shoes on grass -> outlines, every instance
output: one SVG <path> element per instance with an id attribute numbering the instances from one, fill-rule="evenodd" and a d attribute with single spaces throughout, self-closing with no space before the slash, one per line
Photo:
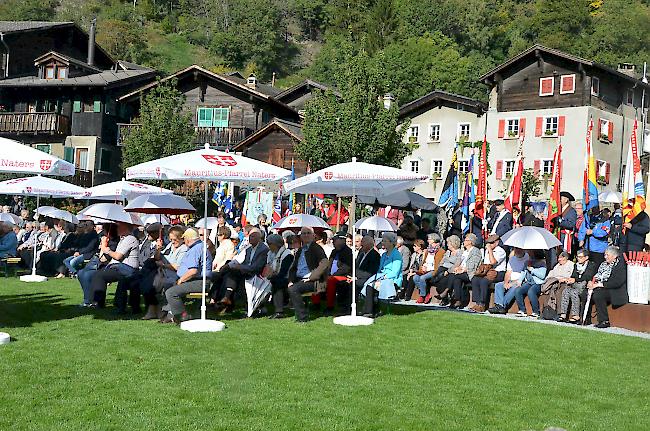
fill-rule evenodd
<path id="1" fill-rule="evenodd" d="M 527 317 L 527 314 L 523 311 L 519 310 L 521 311 L 519 311 L 514 315 L 517 317 Z"/>
<path id="2" fill-rule="evenodd" d="M 608 321 L 602 321 L 604 322 L 599 322 L 599 323 L 595 325 L 595 327 L 600 329 L 609 328 L 610 326 L 610 322 Z"/>

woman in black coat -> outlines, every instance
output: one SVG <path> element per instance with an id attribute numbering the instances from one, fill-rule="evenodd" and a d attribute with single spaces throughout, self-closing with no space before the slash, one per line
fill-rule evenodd
<path id="1" fill-rule="evenodd" d="M 627 270 L 625 262 L 618 248 L 614 246 L 609 246 L 605 252 L 605 260 L 599 268 L 593 282 L 589 283 L 588 287 L 593 290 L 593 300 L 596 306 L 599 323 L 595 327 L 602 328 L 606 328 L 610 326 L 607 307 L 610 303 L 613 308 L 617 308 L 628 303 L 627 280 Z"/>

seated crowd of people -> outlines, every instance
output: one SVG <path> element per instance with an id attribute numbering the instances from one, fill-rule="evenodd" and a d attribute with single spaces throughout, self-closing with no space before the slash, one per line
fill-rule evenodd
<path id="1" fill-rule="evenodd" d="M 156 319 L 164 323 L 181 322 L 191 318 L 185 306 L 188 293 L 202 293 L 204 277 L 208 286 L 208 304 L 220 315 L 232 313 L 238 303 L 245 302 L 244 285 L 257 277 L 269 285 L 269 295 L 257 314 L 283 319 L 293 307 L 296 321 L 305 322 L 310 318 L 310 310 L 319 309 L 321 315 L 350 314 L 353 290 L 363 304 L 360 313 L 371 318 L 380 314 L 378 304 L 383 300 L 413 300 L 420 304 L 435 303 L 449 308 L 503 314 L 516 303 L 517 315 L 580 323 L 587 300 L 587 292 L 591 291 L 598 318 L 597 327 L 609 327 L 608 304 L 617 307 L 627 303 L 626 268 L 623 256 L 611 237 L 600 235 L 610 216 L 607 211 L 594 213 L 590 230 L 574 225 L 574 229 L 563 228 L 563 235 L 571 235 L 576 244 L 573 250 L 524 250 L 503 245 L 500 237 L 528 216 L 537 217 L 531 207 L 524 216 L 514 217 L 503 210 L 503 201 L 495 201 L 482 232 L 458 232 L 452 216 L 442 236 L 437 232 L 440 222 L 400 213 L 396 218 L 399 228 L 397 232 L 359 234 L 354 238 L 344 231 L 320 230 L 304 227 L 298 231 L 273 232 L 262 217 L 256 226 L 229 225 L 223 213 L 217 214 L 218 226 L 209 232 L 179 225 L 164 226 L 157 222 L 141 228 L 125 223 L 95 224 L 91 221 L 82 221 L 76 226 L 64 221 L 48 219 L 14 225 L 0 224 L 0 257 L 20 256 L 27 268 L 31 267 L 35 255 L 38 274 L 60 278 L 67 275 L 77 278 L 81 289 L 82 307 L 105 307 L 107 287 L 115 282 L 114 306 L 117 313 L 141 313 L 143 303 L 146 310 L 142 320 Z M 543 294 L 547 298 L 542 310 L 539 299 Z M 205 254 L 203 240 L 205 233 L 208 238 Z"/>

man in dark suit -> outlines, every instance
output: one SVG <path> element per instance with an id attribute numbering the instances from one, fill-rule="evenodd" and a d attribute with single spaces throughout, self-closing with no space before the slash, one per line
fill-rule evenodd
<path id="1" fill-rule="evenodd" d="M 351 249 L 346 244 L 346 234 L 343 232 L 339 232 L 333 238 L 334 249 L 330 255 L 329 262 L 329 275 L 327 279 L 326 293 L 327 305 L 325 314 L 332 314 L 336 301 L 337 287 L 340 284 L 346 284 L 349 276 L 351 275 L 353 258 Z"/>
<path id="2" fill-rule="evenodd" d="M 513 218 L 511 213 L 505 209 L 504 203 L 505 202 L 501 199 L 494 201 L 494 206 L 496 210 L 495 214 L 492 216 L 488 222 L 488 231 L 490 235 L 496 235 L 503 238 L 503 235 L 512 229 L 513 223 Z"/>
<path id="3" fill-rule="evenodd" d="M 307 322 L 309 314 L 303 299 L 302 295 L 309 292 L 314 292 L 318 293 L 325 292 L 328 274 L 329 261 L 322 247 L 315 242 L 315 235 L 313 229 L 309 227 L 302 227 L 300 233 L 300 237 L 302 245 L 296 252 L 294 261 L 289 270 L 288 285 L 288 291 L 295 310 L 295 314 L 297 322 Z"/>
<path id="4" fill-rule="evenodd" d="M 262 237 L 261 231 L 257 228 L 253 228 L 249 234 L 249 245 L 244 251 L 240 252 L 243 256 L 237 256 L 226 264 L 223 271 L 222 286 L 225 291 L 225 295 L 218 303 L 218 311 L 222 314 L 233 310 L 235 291 L 242 286 L 245 280 L 257 275 L 261 274 L 267 262 L 267 257 L 269 250 L 267 245 L 261 241 Z"/>
<path id="5" fill-rule="evenodd" d="M 356 288 L 356 294 L 358 295 L 366 281 L 372 276 L 376 274 L 379 268 L 380 262 L 380 256 L 374 247 L 374 241 L 372 237 L 368 235 L 361 240 L 361 248 L 358 252 L 355 262 Z M 339 307 L 342 314 L 349 314 L 351 310 L 352 294 L 351 283 L 353 278 L 349 277 L 349 283 L 338 286 Z"/>
<path id="6" fill-rule="evenodd" d="M 588 288 L 593 290 L 593 300 L 596 306 L 598 321 L 597 328 L 606 328 L 610 326 L 607 307 L 610 303 L 613 308 L 617 308 L 628 303 L 629 299 L 627 289 L 627 268 L 624 260 L 618 248 L 614 246 L 609 246 L 605 252 L 605 260 L 598 269 L 593 282 L 588 282 Z"/>
<path id="7" fill-rule="evenodd" d="M 650 230 L 650 219 L 647 213 L 642 211 L 629 222 L 622 223 L 622 226 L 625 230 L 620 239 L 621 250 L 624 254 L 629 251 L 642 251 L 645 246 L 645 240 L 646 236 Z"/>

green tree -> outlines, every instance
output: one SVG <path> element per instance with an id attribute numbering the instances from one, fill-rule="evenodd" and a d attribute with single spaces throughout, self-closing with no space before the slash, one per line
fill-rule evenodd
<path id="1" fill-rule="evenodd" d="M 147 60 L 147 46 L 142 36 L 140 29 L 133 26 L 133 24 L 125 21 L 113 19 L 109 19 L 100 22 L 98 27 L 97 42 L 110 53 L 113 57 L 117 59 L 139 63 Z"/>
<path id="2" fill-rule="evenodd" d="M 530 199 L 538 196 L 540 192 L 541 181 L 539 177 L 535 175 L 532 168 L 524 169 L 522 179 L 522 198 L 523 202 L 527 202 Z"/>
<path id="3" fill-rule="evenodd" d="M 56 0 L 2 0 L 0 3 L 0 20 L 14 21 L 48 21 L 54 18 L 58 1 Z"/>
<path id="4" fill-rule="evenodd" d="M 383 106 L 382 98 L 388 89 L 382 71 L 369 57 L 364 50 L 358 54 L 350 57 L 345 70 L 340 71 L 336 81 L 339 87 L 341 100 L 331 92 L 318 95 L 307 104 L 303 129 L 305 141 L 297 145 L 296 149 L 301 158 L 309 163 L 312 169 L 318 169 L 334 164 L 349 161 L 355 156 L 360 161 L 390 166 L 399 166 L 412 149 L 401 142 L 409 123 L 398 125 L 398 109 L 395 103 L 389 110 Z"/>
<path id="5" fill-rule="evenodd" d="M 137 164 L 167 156 L 189 151 L 195 148 L 194 142 L 194 132 L 191 121 L 191 114 L 181 112 L 185 96 L 176 89 L 176 83 L 172 80 L 155 87 L 141 99 L 140 115 L 134 122 L 140 126 L 134 128 L 122 147 L 123 157 L 122 168 L 130 167 Z"/>

